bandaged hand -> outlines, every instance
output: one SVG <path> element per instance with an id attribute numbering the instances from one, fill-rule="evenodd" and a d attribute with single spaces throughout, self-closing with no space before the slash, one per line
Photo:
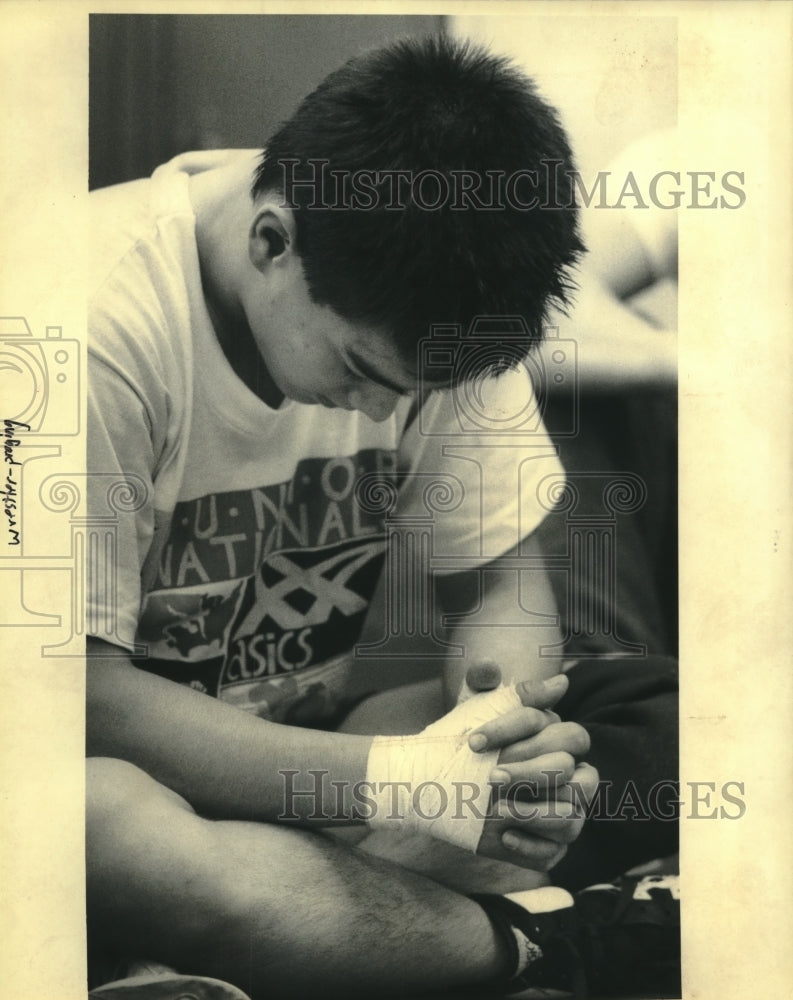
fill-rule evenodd
<path id="1" fill-rule="evenodd" d="M 578 836 L 576 803 L 556 803 L 554 816 L 542 816 L 539 833 L 537 809 L 517 814 L 509 796 L 512 785 L 537 781 L 540 799 L 549 797 L 545 770 L 556 772 L 550 780 L 555 790 L 573 778 L 586 780 L 588 776 L 576 771 L 573 753 L 583 751 L 586 734 L 580 727 L 564 724 L 549 709 L 567 689 L 565 677 L 545 682 L 530 682 L 474 694 L 470 689 L 459 706 L 415 736 L 376 738 L 370 752 L 366 781 L 374 799 L 369 821 L 371 828 L 429 835 L 466 849 L 535 868 L 544 868 L 549 858 L 558 854 L 559 847 Z M 474 738 L 477 734 L 486 741 L 484 746 Z M 543 731 L 552 730 L 543 742 Z"/>

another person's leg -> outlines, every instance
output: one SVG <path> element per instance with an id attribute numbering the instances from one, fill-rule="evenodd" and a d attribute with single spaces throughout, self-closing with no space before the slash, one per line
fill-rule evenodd
<path id="1" fill-rule="evenodd" d="M 550 875 L 553 882 L 572 891 L 613 878 L 641 864 L 676 853 L 678 846 L 678 662 L 670 657 L 652 656 L 634 662 L 621 660 L 582 660 L 568 671 L 570 687 L 556 709 L 564 719 L 574 719 L 588 731 L 592 743 L 586 760 L 598 770 L 600 781 L 598 794 L 590 805 L 589 817 L 580 835 Z"/>
<path id="2" fill-rule="evenodd" d="M 579 434 L 571 439 L 558 433 L 568 425 L 570 399 L 552 399 L 545 416 L 579 500 L 575 511 L 551 514 L 537 531 L 544 553 L 557 558 L 567 552 L 576 524 L 591 519 L 594 530 L 610 530 L 612 545 L 599 551 L 613 559 L 612 565 L 591 567 L 572 578 L 564 569 L 550 572 L 568 644 L 565 651 L 570 688 L 556 709 L 563 718 L 574 720 L 586 728 L 592 741 L 587 760 L 599 770 L 602 797 L 595 801 L 583 832 L 553 873 L 553 881 L 572 889 L 609 879 L 642 863 L 677 851 L 678 712 L 676 546 L 676 401 L 674 392 L 648 389 L 641 393 L 589 394 L 580 399 Z M 643 502 L 630 512 L 604 506 L 606 484 L 619 482 L 620 473 L 628 473 L 642 482 Z M 592 623 L 609 623 L 611 629 L 576 629 L 570 621 L 579 607 L 588 607 Z"/>
<path id="3" fill-rule="evenodd" d="M 549 560 L 548 572 L 569 642 L 564 654 L 569 658 L 626 654 L 626 644 L 644 646 L 647 655 L 677 656 L 677 421 L 676 396 L 672 391 L 647 389 L 639 393 L 592 393 L 583 395 L 578 404 L 578 434 L 569 436 L 571 398 L 551 398 L 544 417 L 577 498 L 573 509 L 551 513 L 536 530 L 540 547 Z M 607 546 L 592 548 L 592 559 L 581 558 L 574 566 L 570 546 L 576 528 L 609 535 Z M 610 629 L 575 628 L 576 609 L 589 607 L 593 624 L 609 623 Z M 623 472 L 642 485 L 635 498 L 618 486 Z M 640 659 L 633 648 L 627 662 Z"/>

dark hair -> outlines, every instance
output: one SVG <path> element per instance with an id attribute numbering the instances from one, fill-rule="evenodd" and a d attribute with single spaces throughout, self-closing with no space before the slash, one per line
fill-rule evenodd
<path id="1" fill-rule="evenodd" d="M 569 272 L 583 252 L 571 179 L 573 161 L 567 138 L 555 111 L 538 96 L 533 83 L 507 60 L 469 43 L 442 37 L 405 40 L 356 57 L 326 78 L 270 140 L 254 178 L 253 196 L 278 191 L 295 211 L 297 245 L 312 300 L 329 306 L 348 321 L 361 321 L 390 333 L 404 358 L 414 360 L 418 341 L 436 324 L 459 324 L 464 332 L 476 316 L 523 316 L 526 326 L 524 355 L 541 338 L 548 305 L 566 306 L 573 283 Z M 418 187 L 404 183 L 395 208 L 393 180 L 383 176 L 385 171 L 434 172 Z M 497 175 L 521 181 L 520 204 L 491 187 Z M 460 170 L 483 180 L 477 196 L 460 199 Z M 495 372 L 515 363 L 514 346 L 505 358 L 487 351 L 486 368 Z M 366 189 L 359 198 L 338 187 L 340 177 L 364 179 Z M 457 193 L 428 208 L 428 200 L 445 182 Z"/>

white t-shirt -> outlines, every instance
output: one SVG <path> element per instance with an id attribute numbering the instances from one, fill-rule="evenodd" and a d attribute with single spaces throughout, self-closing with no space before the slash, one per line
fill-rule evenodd
<path id="1" fill-rule="evenodd" d="M 505 552 L 534 529 L 546 512 L 537 495 L 542 479 L 562 474 L 555 451 L 544 430 L 527 373 L 523 368 L 489 381 L 475 397 L 462 393 L 433 393 L 421 404 L 406 396 L 389 419 L 376 424 L 361 413 L 285 402 L 276 410 L 264 403 L 235 375 L 216 338 L 202 293 L 188 184 L 189 173 L 208 165 L 205 152 L 194 160 L 184 155 L 157 170 L 152 177 L 92 193 L 96 284 L 89 308 L 89 502 L 93 518 L 108 512 L 110 490 L 116 489 L 105 556 L 89 561 L 87 613 L 90 633 L 139 653 L 138 665 L 266 717 L 287 722 L 296 705 L 310 699 L 316 717 L 331 713 L 343 690 L 354 646 L 385 557 L 387 533 L 414 523 L 430 538 L 429 571 L 448 572 L 466 568 Z M 382 483 L 392 484 L 397 506 L 385 504 Z"/>

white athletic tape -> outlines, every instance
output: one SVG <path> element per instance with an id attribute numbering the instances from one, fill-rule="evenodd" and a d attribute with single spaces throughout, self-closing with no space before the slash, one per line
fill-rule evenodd
<path id="1" fill-rule="evenodd" d="M 473 752 L 468 745 L 468 735 L 483 724 L 522 705 L 514 685 L 472 695 L 446 715 L 415 736 L 375 737 L 368 759 L 366 780 L 374 801 L 369 824 L 373 829 L 387 829 L 423 833 L 475 852 L 480 840 L 490 801 L 489 776 L 497 762 L 499 751 Z"/>

